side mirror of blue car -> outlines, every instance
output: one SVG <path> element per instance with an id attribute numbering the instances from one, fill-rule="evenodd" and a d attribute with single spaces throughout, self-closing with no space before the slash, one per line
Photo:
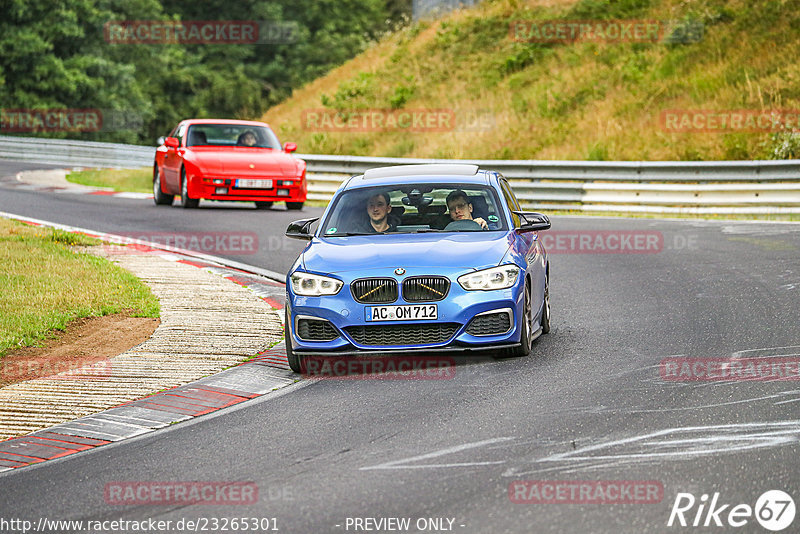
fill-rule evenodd
<path id="1" fill-rule="evenodd" d="M 545 215 L 540 213 L 534 212 L 514 211 L 513 213 L 521 218 L 521 224 L 517 231 L 521 233 L 535 231 L 540 231 L 550 229 L 551 225 L 549 218 Z"/>
<path id="2" fill-rule="evenodd" d="M 309 230 L 312 224 L 320 218 L 317 217 L 315 218 L 303 219 L 290 223 L 285 233 L 286 237 L 304 240 L 311 240 L 313 237 L 313 233 Z"/>

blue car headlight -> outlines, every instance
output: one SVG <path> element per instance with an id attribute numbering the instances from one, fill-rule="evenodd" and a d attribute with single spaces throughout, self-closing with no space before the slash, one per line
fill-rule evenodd
<path id="1" fill-rule="evenodd" d="M 482 290 L 493 290 L 509 288 L 515 284 L 519 274 L 520 270 L 516 265 L 509 264 L 469 273 L 461 276 L 457 279 L 462 288 L 469 291 Z"/>
<path id="2" fill-rule="evenodd" d="M 293 292 L 297 295 L 302 296 L 313 296 L 334 295 L 338 293 L 343 285 L 342 281 L 332 278 L 298 271 L 292 274 L 290 278 Z"/>

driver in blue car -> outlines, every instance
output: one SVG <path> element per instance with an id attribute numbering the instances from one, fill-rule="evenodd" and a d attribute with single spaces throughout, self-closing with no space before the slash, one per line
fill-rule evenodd
<path id="1" fill-rule="evenodd" d="M 453 190 L 446 198 L 446 202 L 450 216 L 453 221 L 464 220 L 472 220 L 480 225 L 484 229 L 488 229 L 488 224 L 483 218 L 479 217 L 473 218 L 473 206 L 465 192 L 461 190 Z"/>
<path id="2" fill-rule="evenodd" d="M 394 232 L 397 231 L 397 222 L 390 215 L 392 208 L 390 204 L 390 196 L 385 192 L 381 192 L 369 197 L 367 204 L 367 212 L 369 216 L 370 222 L 366 229 L 367 232 L 372 233 Z"/>

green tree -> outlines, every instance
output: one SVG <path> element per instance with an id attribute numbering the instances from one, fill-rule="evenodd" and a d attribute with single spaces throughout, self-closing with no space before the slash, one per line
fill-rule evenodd
<path id="1" fill-rule="evenodd" d="M 126 121 L 102 132 L 46 132 L 36 135 L 146 143 L 167 132 L 177 121 L 189 117 L 256 118 L 272 105 L 289 96 L 293 90 L 355 56 L 402 18 L 403 0 L 247 0 L 232 2 L 225 0 L 161 2 L 157 0 L 0 0 L 0 108 L 94 108 L 118 112 Z M 294 42 L 265 44 L 109 44 L 102 30 L 107 22 L 127 20 L 250 20 L 295 23 L 298 30 Z"/>

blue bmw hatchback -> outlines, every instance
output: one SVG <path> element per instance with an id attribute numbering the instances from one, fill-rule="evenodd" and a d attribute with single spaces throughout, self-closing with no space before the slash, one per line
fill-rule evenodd
<path id="1" fill-rule="evenodd" d="M 454 351 L 490 351 L 497 356 L 527 356 L 533 340 L 550 329 L 549 284 L 549 261 L 537 232 L 551 228 L 547 216 L 521 210 L 509 184 L 499 172 L 480 170 L 477 165 L 434 164 L 375 168 L 344 182 L 334 195 L 314 232 L 311 226 L 320 219 L 304 219 L 288 225 L 287 237 L 310 240 L 287 274 L 286 350 L 290 366 L 296 372 L 304 372 L 304 357 Z"/>

